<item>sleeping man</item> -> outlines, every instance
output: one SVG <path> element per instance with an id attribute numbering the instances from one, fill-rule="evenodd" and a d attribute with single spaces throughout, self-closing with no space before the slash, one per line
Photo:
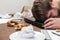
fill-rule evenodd
<path id="1" fill-rule="evenodd" d="M 53 0 L 37 0 L 36 2 L 35 0 L 32 8 L 32 13 L 37 22 L 44 23 L 45 25 L 44 26 L 46 29 L 51 28 L 60 28 L 59 22 L 60 24 L 59 20 L 60 22 L 59 14 L 60 16 L 60 12 L 59 9 L 60 11 L 59 6 L 59 1 Z"/>

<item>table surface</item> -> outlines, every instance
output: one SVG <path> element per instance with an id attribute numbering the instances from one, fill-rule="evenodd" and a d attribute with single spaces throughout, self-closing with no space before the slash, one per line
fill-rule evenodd
<path id="1" fill-rule="evenodd" d="M 13 32 L 17 32 L 16 31 L 14 27 L 8 27 L 7 24 L 0 24 L 0 40 L 9 40 L 9 35 L 13 33 Z M 33 27 L 35 31 L 40 31 L 40 28 L 38 28 L 34 26 L 35 27 Z"/>

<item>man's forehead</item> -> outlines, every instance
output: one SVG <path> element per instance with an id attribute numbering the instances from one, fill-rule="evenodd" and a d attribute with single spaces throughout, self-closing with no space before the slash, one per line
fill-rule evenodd
<path id="1" fill-rule="evenodd" d="M 51 0 L 53 1 L 57 1 L 55 2 L 59 1 L 60 1 L 60 0 Z"/>

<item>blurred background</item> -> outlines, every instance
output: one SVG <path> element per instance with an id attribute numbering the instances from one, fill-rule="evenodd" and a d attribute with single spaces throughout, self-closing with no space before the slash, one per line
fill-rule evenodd
<path id="1" fill-rule="evenodd" d="M 0 0 L 0 14 L 12 13 L 16 13 L 18 10 L 20 13 L 23 7 L 24 6 L 28 5 L 32 5 L 34 0 Z"/>

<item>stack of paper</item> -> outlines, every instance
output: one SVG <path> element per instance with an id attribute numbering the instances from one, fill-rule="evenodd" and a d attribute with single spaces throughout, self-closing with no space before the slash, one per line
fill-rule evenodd
<path id="1" fill-rule="evenodd" d="M 47 31 L 50 36 L 52 40 L 60 40 L 60 36 L 57 35 L 52 33 L 53 32 L 56 30 L 47 30 Z M 59 31 L 58 33 L 60 33 Z"/>

